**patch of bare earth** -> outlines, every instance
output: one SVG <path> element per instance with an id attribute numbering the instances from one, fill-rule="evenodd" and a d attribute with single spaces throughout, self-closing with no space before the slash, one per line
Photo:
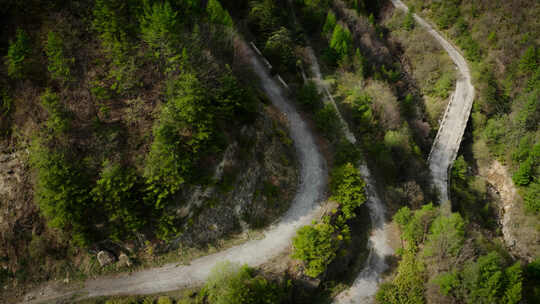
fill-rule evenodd
<path id="1" fill-rule="evenodd" d="M 517 191 L 507 170 L 499 161 L 495 160 L 489 166 L 480 168 L 480 175 L 484 178 L 491 187 L 492 194 L 497 198 L 497 204 L 499 208 L 499 223 L 502 229 L 503 238 L 507 246 L 513 255 L 529 262 L 531 262 L 540 251 L 540 230 L 536 227 L 537 223 L 537 219 L 534 215 L 527 215 L 523 207 L 523 202 Z"/>

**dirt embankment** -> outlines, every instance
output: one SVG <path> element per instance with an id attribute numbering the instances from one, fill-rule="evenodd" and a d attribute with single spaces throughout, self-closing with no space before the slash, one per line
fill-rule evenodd
<path id="1" fill-rule="evenodd" d="M 499 223 L 501 227 L 504 241 L 511 253 L 517 257 L 530 263 L 540 251 L 540 233 L 536 227 L 537 220 L 535 216 L 527 215 L 523 208 L 523 204 L 515 186 L 507 170 L 499 161 L 495 160 L 486 167 L 480 167 L 480 174 L 491 187 L 492 193 L 497 199 L 499 210 Z"/>

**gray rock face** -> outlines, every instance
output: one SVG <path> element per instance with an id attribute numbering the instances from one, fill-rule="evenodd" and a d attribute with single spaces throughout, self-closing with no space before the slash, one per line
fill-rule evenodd
<path id="1" fill-rule="evenodd" d="M 115 256 L 111 253 L 107 251 L 99 251 L 97 255 L 98 262 L 99 262 L 101 267 L 103 267 L 112 263 L 116 260 Z"/>

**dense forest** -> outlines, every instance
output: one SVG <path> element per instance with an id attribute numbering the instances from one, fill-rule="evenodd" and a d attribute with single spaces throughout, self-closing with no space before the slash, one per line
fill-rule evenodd
<path id="1" fill-rule="evenodd" d="M 221 303 L 334 303 L 369 269 L 373 256 L 372 231 L 385 228 L 385 241 L 395 254 L 379 257 L 385 267 L 371 300 L 377 303 L 536 303 L 540 296 L 540 30 L 537 20 L 540 6 L 536 1 L 407 0 L 408 12 L 403 12 L 387 0 L 128 0 L 30 1 L 1 0 L 0 54 L 0 303 L 35 301 L 52 289 L 58 296 L 103 276 L 131 274 L 165 265 L 199 265 L 199 258 L 226 251 L 264 239 L 267 232 L 282 225 L 297 225 L 285 251 L 262 262 L 247 264 L 208 259 L 213 266 L 203 281 L 169 290 L 168 294 L 85 298 L 79 303 Z M 442 203 L 431 176 L 427 159 L 460 75 L 451 57 L 415 18 L 415 14 L 424 18 L 465 56 L 471 72 L 476 97 L 457 158 L 449 170 L 450 206 Z M 288 217 L 308 181 L 304 180 L 307 171 L 316 169 L 324 183 L 321 198 L 313 198 L 314 217 L 301 226 Z M 323 156 L 322 168 L 306 168 L 301 144 L 309 144 L 294 136 L 298 126 L 275 100 L 282 98 L 315 138 L 311 153 Z M 377 227 L 373 195 L 380 197 L 384 227 Z"/>

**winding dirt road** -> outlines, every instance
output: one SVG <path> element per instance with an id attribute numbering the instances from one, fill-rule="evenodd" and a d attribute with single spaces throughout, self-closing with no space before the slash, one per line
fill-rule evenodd
<path id="1" fill-rule="evenodd" d="M 261 60 L 245 42 L 239 41 L 239 51 L 246 56 L 254 71 L 260 79 L 262 88 L 273 104 L 287 117 L 291 137 L 294 143 L 300 166 L 300 183 L 295 197 L 290 208 L 278 223 L 269 227 L 262 239 L 250 241 L 224 251 L 193 260 L 190 265 L 182 266 L 175 264 L 170 264 L 133 273 L 107 277 L 86 281 L 83 288 L 72 292 L 62 293 L 46 288 L 27 295 L 25 299 L 32 298 L 36 299 L 25 303 L 38 303 L 71 296 L 78 294 L 82 295 L 78 299 L 93 297 L 126 294 L 148 294 L 165 292 L 179 289 L 185 287 L 203 284 L 216 263 L 223 261 L 228 261 L 246 264 L 255 267 L 263 264 L 284 251 L 289 247 L 292 238 L 299 227 L 310 224 L 320 210 L 320 206 L 327 183 L 327 171 L 326 164 L 307 125 L 295 109 L 286 99 L 283 90 L 269 74 L 262 64 Z"/>
<path id="2" fill-rule="evenodd" d="M 455 90 L 451 97 L 446 109 L 428 158 L 428 162 L 434 184 L 439 192 L 440 204 L 447 204 L 449 201 L 448 186 L 448 177 L 452 164 L 456 158 L 460 145 L 470 114 L 474 98 L 474 88 L 471 82 L 471 75 L 467 62 L 458 50 L 446 40 L 428 23 L 416 14 L 414 14 L 415 21 L 427 30 L 439 43 L 446 51 L 456 65 L 459 72 Z M 395 7 L 407 12 L 408 10 L 407 6 L 400 0 L 391 0 Z"/>

